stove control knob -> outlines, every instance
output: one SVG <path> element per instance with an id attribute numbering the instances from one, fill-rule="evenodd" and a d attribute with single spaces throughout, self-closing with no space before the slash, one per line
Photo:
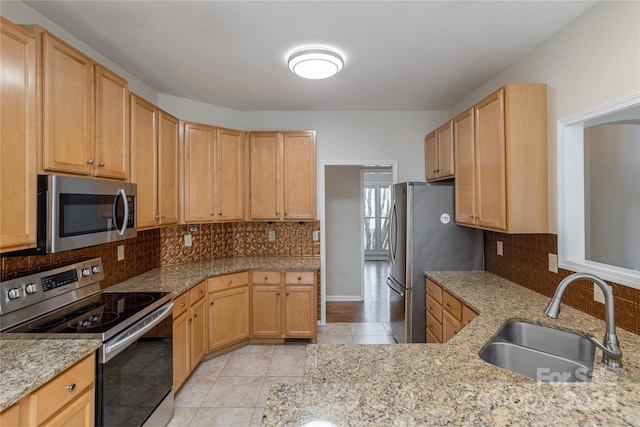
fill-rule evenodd
<path id="1" fill-rule="evenodd" d="M 87 277 L 91 275 L 91 270 L 88 268 L 83 268 L 81 272 L 82 277 Z"/>
<path id="2" fill-rule="evenodd" d="M 21 295 L 20 289 L 18 288 L 12 288 L 7 293 L 9 300 L 14 300 L 20 297 Z"/>
<path id="3" fill-rule="evenodd" d="M 30 295 L 36 293 L 37 291 L 37 285 L 34 283 L 30 283 L 26 285 L 25 290 L 26 294 Z"/>
<path id="4" fill-rule="evenodd" d="M 79 322 L 79 326 L 82 328 L 85 328 L 90 326 L 90 321 L 88 320 L 83 320 Z"/>
<path id="5" fill-rule="evenodd" d="M 89 319 L 91 323 L 94 323 L 99 322 L 100 318 L 98 315 L 94 315 L 90 316 L 90 319 Z"/>
<path id="6" fill-rule="evenodd" d="M 100 266 L 99 265 L 95 265 L 91 267 L 91 270 L 93 274 L 97 274 L 101 272 Z"/>

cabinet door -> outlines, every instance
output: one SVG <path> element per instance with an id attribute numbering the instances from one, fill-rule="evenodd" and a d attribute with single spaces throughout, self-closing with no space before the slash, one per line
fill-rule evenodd
<path id="1" fill-rule="evenodd" d="M 92 110 L 93 99 L 92 86 L 92 63 L 90 59 L 50 34 L 42 33 L 43 76 L 42 81 L 42 108 L 43 168 L 48 171 L 54 171 L 85 175 L 91 175 L 93 162 L 93 143 Z"/>
<path id="2" fill-rule="evenodd" d="M 257 286 L 252 286 L 252 336 L 258 338 L 280 338 L 282 335 L 282 321 L 281 306 L 282 302 L 281 289 L 281 285 L 259 285 Z"/>
<path id="3" fill-rule="evenodd" d="M 26 397 L 11 406 L 0 413 L 0 426 L 7 427 L 19 427 L 23 426 L 28 425 L 29 413 L 29 399 L 30 398 Z"/>
<path id="4" fill-rule="evenodd" d="M 454 142 L 452 121 L 449 122 L 437 129 L 438 157 L 438 178 L 449 178 L 454 176 Z"/>
<path id="5" fill-rule="evenodd" d="M 316 333 L 316 322 L 315 315 L 316 311 L 315 300 L 315 288 L 311 286 L 286 285 L 285 290 L 285 307 L 284 311 L 285 321 L 285 336 L 295 338 L 314 338 Z"/>
<path id="6" fill-rule="evenodd" d="M 129 97 L 127 81 L 114 73 L 99 65 L 95 65 L 95 124 L 96 128 L 95 145 L 95 157 L 94 176 L 126 180 L 128 176 L 129 164 Z"/>
<path id="7" fill-rule="evenodd" d="M 158 205 L 159 225 L 176 224 L 179 220 L 179 163 L 180 159 L 179 152 L 179 120 L 161 110 L 159 111 L 158 138 L 158 163 L 159 167 L 158 176 Z"/>
<path id="8" fill-rule="evenodd" d="M 473 107 L 458 115 L 453 121 L 455 148 L 455 168 L 456 172 L 455 185 L 455 217 L 457 224 L 467 224 L 472 225 L 475 223 L 476 203 L 476 195 L 475 136 L 475 113 Z"/>
<path id="9" fill-rule="evenodd" d="M 206 313 L 205 298 L 202 298 L 192 306 L 190 320 L 190 368 L 192 369 L 196 367 L 206 352 L 207 343 L 206 328 Z"/>
<path id="10" fill-rule="evenodd" d="M 137 226 L 139 230 L 157 226 L 158 222 L 158 195 L 157 128 L 158 109 L 148 102 L 132 94 L 130 101 L 130 122 L 131 164 L 130 177 L 132 182 L 137 183 L 137 197 L 136 202 Z"/>
<path id="11" fill-rule="evenodd" d="M 449 314 L 449 312 L 443 311 L 443 322 L 442 326 L 443 332 L 443 342 L 447 342 L 462 329 L 462 325 L 460 321 Z"/>
<path id="12" fill-rule="evenodd" d="M 92 426 L 94 425 L 95 408 L 95 389 L 92 387 L 79 396 L 72 402 L 58 413 L 48 420 L 41 424 L 42 427 L 50 426 L 63 427 Z"/>
<path id="13" fill-rule="evenodd" d="M 3 18 L 0 18 L 0 44 L 2 48 L 2 60 L 0 64 L 0 115 L 2 122 L 0 129 L 0 251 L 23 249 L 35 246 L 36 236 L 36 131 L 36 43 L 34 37 Z"/>
<path id="14" fill-rule="evenodd" d="M 208 299 L 209 303 L 207 316 L 208 328 L 208 351 L 210 352 L 241 341 L 249 337 L 249 294 L 248 287 L 242 287 L 208 294 Z"/>
<path id="15" fill-rule="evenodd" d="M 243 204 L 244 196 L 244 144 L 242 132 L 226 129 L 217 129 L 217 148 L 216 169 L 217 177 L 216 181 L 217 219 L 225 221 L 230 220 L 242 220 L 244 216 Z"/>
<path id="16" fill-rule="evenodd" d="M 188 311 L 173 319 L 173 334 L 172 338 L 173 342 L 173 389 L 175 393 L 190 374 L 190 353 L 189 330 L 189 313 Z"/>
<path id="17" fill-rule="evenodd" d="M 437 178 L 438 160 L 438 156 L 437 135 L 436 131 L 429 133 L 425 138 L 425 176 L 427 181 L 433 180 Z"/>
<path id="18" fill-rule="evenodd" d="M 314 132 L 288 132 L 284 134 L 283 147 L 283 171 L 284 219 L 291 220 L 310 220 L 315 219 L 316 213 L 316 148 Z"/>
<path id="19" fill-rule="evenodd" d="M 281 208 L 282 204 L 282 163 L 282 146 L 280 133 L 252 133 L 250 138 L 250 217 L 254 220 L 279 220 L 282 216 Z"/>
<path id="20" fill-rule="evenodd" d="M 477 223 L 480 227 L 498 230 L 506 230 L 506 180 L 504 110 L 504 89 L 500 89 L 476 105 L 475 116 L 475 129 L 477 169 Z"/>
<path id="21" fill-rule="evenodd" d="M 213 185 L 214 165 L 212 161 L 214 153 L 214 131 L 213 127 L 192 123 L 184 123 L 184 221 L 189 222 L 213 221 L 214 217 L 213 194 Z"/>

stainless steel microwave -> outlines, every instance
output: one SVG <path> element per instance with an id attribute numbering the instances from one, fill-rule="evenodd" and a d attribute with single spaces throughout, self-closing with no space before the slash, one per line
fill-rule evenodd
<path id="1" fill-rule="evenodd" d="M 32 253 L 42 254 L 82 248 L 137 237 L 136 207 L 136 197 L 137 185 L 131 183 L 51 175 L 38 175 L 38 190 L 37 247 Z"/>

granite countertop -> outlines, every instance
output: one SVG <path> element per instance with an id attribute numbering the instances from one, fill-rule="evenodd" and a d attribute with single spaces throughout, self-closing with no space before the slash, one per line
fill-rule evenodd
<path id="1" fill-rule="evenodd" d="M 208 277 L 243 271 L 264 269 L 269 270 L 316 270 L 320 268 L 320 257 L 296 257 L 284 256 L 282 257 L 238 257 L 204 261 L 200 262 L 160 267 L 149 271 L 103 290 L 107 292 L 161 291 L 170 292 L 178 296 Z"/>
<path id="2" fill-rule="evenodd" d="M 93 339 L 60 338 L 50 339 L 19 339 L 7 334 L 0 334 L 0 412 L 38 388 L 100 347 L 102 341 Z M 286 257 L 242 257 L 213 260 L 157 268 L 105 289 L 106 292 L 163 291 L 170 292 L 178 296 L 208 277 L 241 271 L 261 269 L 278 270 L 316 270 L 320 268 L 320 257 Z"/>
<path id="3" fill-rule="evenodd" d="M 335 426 L 420 425 L 640 425 L 640 337 L 618 327 L 617 331 L 623 353 L 623 369 L 615 371 L 604 368 L 599 362 L 602 353 L 597 349 L 592 383 L 557 384 L 544 383 L 498 368 L 483 361 L 478 356 L 478 352 L 508 320 L 521 320 L 601 338 L 605 331 L 605 322 L 564 305 L 558 320 L 547 318 L 543 311 L 550 299 L 487 272 L 426 272 L 427 276 L 480 314 L 446 344 L 354 345 L 308 345 L 304 379 L 302 384 L 280 384 L 272 386 L 264 413 L 263 426 L 289 425 L 300 426 L 313 421 L 323 421 Z"/>
<path id="4" fill-rule="evenodd" d="M 97 339 L 12 339 L 4 336 L 0 340 L 0 411 L 2 411 L 37 389 L 100 347 L 101 341 Z"/>

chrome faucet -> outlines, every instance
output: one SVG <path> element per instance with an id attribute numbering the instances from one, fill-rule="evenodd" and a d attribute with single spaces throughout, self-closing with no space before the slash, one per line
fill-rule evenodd
<path id="1" fill-rule="evenodd" d="M 611 287 L 598 277 L 588 273 L 575 273 L 562 280 L 558 286 L 553 297 L 544 312 L 548 316 L 557 320 L 560 311 L 561 299 L 567 287 L 576 280 L 585 279 L 592 281 L 602 289 L 605 301 L 606 333 L 602 343 L 594 337 L 590 337 L 590 340 L 599 348 L 603 351 L 603 356 L 602 361 L 607 367 L 614 368 L 622 368 L 621 360 L 622 354 L 615 331 L 614 304 L 614 299 Z"/>

